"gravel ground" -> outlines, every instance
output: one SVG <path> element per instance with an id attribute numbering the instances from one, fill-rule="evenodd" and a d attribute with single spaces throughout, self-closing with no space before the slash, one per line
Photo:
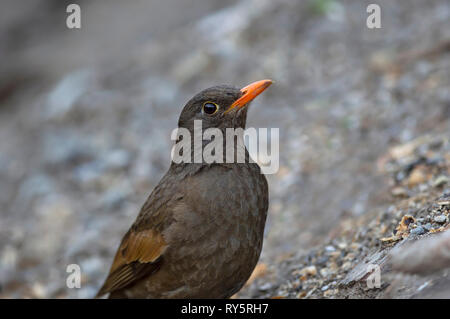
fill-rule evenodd
<path id="1" fill-rule="evenodd" d="M 288 256 L 278 264 L 260 265 L 247 291 L 241 294 L 246 297 L 311 298 L 413 298 L 450 297 L 450 260 L 449 256 L 450 246 L 449 234 L 450 202 L 450 182 L 450 141 L 448 135 L 437 137 L 425 136 L 411 142 L 393 148 L 379 160 L 380 167 L 389 177 L 389 186 L 385 189 L 393 196 L 389 204 L 368 212 L 359 218 L 344 216 L 329 233 L 329 239 L 321 245 L 303 253 Z M 376 266 L 379 270 L 380 278 L 378 287 L 369 285 L 374 281 L 373 272 Z"/>
<path id="2" fill-rule="evenodd" d="M 10 0 L 2 3 L 9 10 L 0 10 L 0 136 L 0 298 L 91 298 L 104 279 L 120 239 L 135 218 L 141 205 L 170 165 L 170 132 L 175 128 L 181 107 L 191 96 L 202 89 L 219 83 L 241 86 L 266 77 L 276 81 L 251 107 L 247 126 L 280 128 L 280 171 L 269 176 L 270 208 L 262 259 L 248 285 L 237 297 L 293 297 L 309 298 L 450 296 L 444 285 L 448 277 L 444 270 L 417 278 L 398 261 L 395 271 L 391 269 L 389 256 L 414 241 L 435 240 L 436 245 L 444 241 L 438 235 L 448 226 L 448 199 L 450 115 L 450 4 L 444 0 L 396 2 L 378 1 L 382 9 L 382 29 L 370 30 L 365 27 L 367 1 L 296 0 L 188 1 L 132 1 L 128 3 L 82 0 L 82 30 L 69 30 L 64 26 L 65 2 L 41 0 L 32 5 Z M 66 288 L 66 266 L 75 263 L 82 266 L 82 289 Z M 381 289 L 366 289 L 367 262 L 381 266 Z"/>

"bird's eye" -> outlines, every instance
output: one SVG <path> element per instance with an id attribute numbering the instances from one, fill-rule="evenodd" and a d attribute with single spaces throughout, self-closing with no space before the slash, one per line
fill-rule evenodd
<path id="1" fill-rule="evenodd" d="M 216 104 L 212 102 L 207 102 L 203 104 L 203 112 L 209 115 L 213 115 L 214 114 L 219 110 L 219 106 Z"/>

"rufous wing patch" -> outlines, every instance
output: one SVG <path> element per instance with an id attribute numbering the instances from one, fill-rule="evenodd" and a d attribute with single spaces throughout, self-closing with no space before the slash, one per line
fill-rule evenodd
<path id="1" fill-rule="evenodd" d="M 159 265 L 154 264 L 163 253 L 167 245 L 162 235 L 153 229 L 138 231 L 138 232 L 130 230 L 125 236 L 117 252 L 109 274 L 103 286 L 99 291 L 98 296 L 123 288 L 140 278 L 157 270 Z"/>
<path id="2" fill-rule="evenodd" d="M 138 232 L 131 231 L 121 245 L 111 268 L 111 272 L 122 265 L 137 261 L 143 263 L 152 263 L 160 257 L 167 245 L 164 240 L 161 234 L 151 229 Z"/>

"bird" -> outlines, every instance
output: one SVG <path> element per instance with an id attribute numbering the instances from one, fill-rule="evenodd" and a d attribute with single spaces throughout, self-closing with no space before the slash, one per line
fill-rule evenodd
<path id="1" fill-rule="evenodd" d="M 217 161 L 211 163 L 201 162 L 171 162 L 170 167 L 144 203 L 136 219 L 121 241 L 104 284 L 98 291 L 97 298 L 108 294 L 109 298 L 165 299 L 170 298 L 229 298 L 242 288 L 255 268 L 261 253 L 269 201 L 268 183 L 258 164 L 250 160 L 244 145 L 245 163 Z M 226 128 L 245 129 L 249 103 L 272 84 L 272 80 L 260 80 L 252 83 L 241 89 L 227 85 L 213 86 L 202 91 L 189 100 L 182 110 L 178 122 L 178 128 L 184 128 L 193 133 L 195 120 L 202 120 L 202 130 L 215 127 L 225 134 Z"/>

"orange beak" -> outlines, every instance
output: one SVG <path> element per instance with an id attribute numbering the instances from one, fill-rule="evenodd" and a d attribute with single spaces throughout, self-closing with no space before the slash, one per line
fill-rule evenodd
<path id="1" fill-rule="evenodd" d="M 246 105 L 250 102 L 260 94 L 268 87 L 273 83 L 271 79 L 264 79 L 266 80 L 262 80 L 254 82 L 248 85 L 241 89 L 241 91 L 243 95 L 233 103 L 225 113 L 226 113 L 233 109 L 237 107 L 240 108 L 244 107 Z"/>

